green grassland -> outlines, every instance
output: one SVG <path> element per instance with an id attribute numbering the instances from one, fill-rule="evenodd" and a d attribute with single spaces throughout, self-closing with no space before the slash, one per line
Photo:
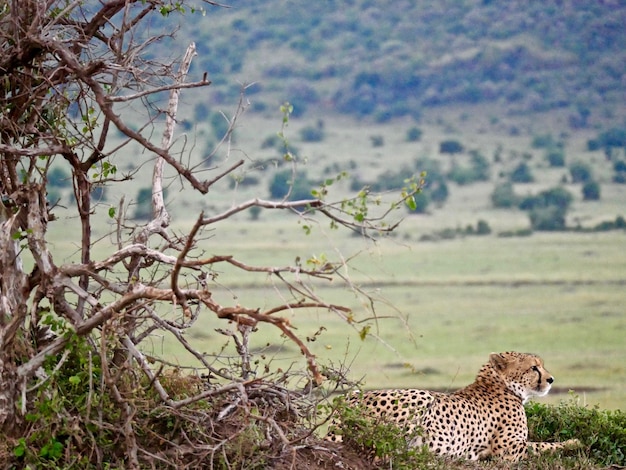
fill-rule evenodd
<path id="1" fill-rule="evenodd" d="M 247 264 L 279 266 L 293 264 L 296 258 L 352 259 L 345 272 L 351 284 L 315 282 L 314 288 L 330 301 L 353 308 L 354 323 L 348 324 L 336 314 L 323 311 L 300 311 L 287 314 L 300 337 L 316 339 L 308 344 L 322 364 L 345 365 L 352 380 L 363 380 L 363 387 L 423 387 L 452 390 L 469 383 L 490 352 L 508 350 L 532 351 L 542 355 L 556 379 L 557 392 L 574 391 L 581 403 L 626 409 L 626 312 L 626 232 L 538 232 L 526 237 L 498 238 L 499 231 L 529 228 L 528 217 L 523 211 L 494 209 L 489 201 L 495 182 L 527 152 L 537 181 L 515 187 L 518 194 L 529 194 L 561 183 L 567 168 L 550 168 L 530 143 L 534 134 L 551 132 L 564 138 L 568 162 L 583 159 L 591 164 L 603 187 L 600 201 L 582 202 L 579 185 L 565 184 L 575 198 L 568 216 L 568 225 L 588 227 L 625 213 L 626 185 L 611 184 L 609 166 L 600 152 L 586 152 L 585 143 L 596 131 L 586 130 L 570 135 L 561 135 L 562 115 L 491 119 L 489 109 L 473 108 L 469 111 L 442 110 L 427 117 L 420 126 L 425 134 L 419 142 L 407 142 L 405 136 L 412 122 L 399 120 L 390 124 L 358 123 L 342 117 L 324 118 L 325 140 L 307 144 L 298 140 L 298 130 L 313 122 L 293 119 L 286 130 L 291 144 L 299 152 L 298 168 L 315 181 L 342 170 L 369 180 L 385 170 L 411 164 L 418 157 L 429 156 L 448 166 L 454 157 L 438 154 L 438 143 L 445 138 L 457 138 L 469 149 L 478 149 L 490 158 L 498 147 L 505 158 L 492 164 L 490 181 L 464 186 L 451 184 L 450 197 L 442 207 L 431 206 L 427 214 L 410 214 L 402 208 L 393 213 L 395 220 L 405 219 L 395 234 L 374 241 L 332 228 L 316 216 L 306 222 L 314 228 L 310 235 L 303 234 L 303 219 L 295 214 L 262 210 L 258 220 L 243 212 L 208 231 L 198 247 L 208 254 L 231 254 Z M 222 168 L 241 157 L 246 161 L 240 176 L 254 175 L 261 181 L 255 186 L 221 184 L 204 197 L 182 192 L 177 179 L 169 180 L 168 199 L 176 233 L 188 232 L 200 210 L 212 215 L 254 196 L 265 197 L 273 169 L 259 169 L 258 161 L 281 157 L 275 150 L 262 149 L 261 142 L 280 128 L 279 113 L 244 115 L 230 150 L 220 149 L 215 165 Z M 281 302 L 286 294 L 270 277 L 237 273 L 227 266 L 215 266 L 214 296 L 223 303 L 268 308 Z M 105 215 L 109 207 L 116 207 L 123 194 L 128 204 L 150 180 L 150 156 L 124 156 L 113 162 L 122 171 L 139 168 L 134 179 L 108 194 L 97 208 L 95 232 L 104 235 L 95 246 L 94 259 L 111 250 L 113 222 Z M 272 370 L 305 367 L 298 349 L 270 326 L 262 325 L 252 339 L 262 375 L 264 363 Z M 228 340 L 214 329 L 228 327 L 204 311 L 186 336 L 194 346 L 210 355 L 219 355 Z M 51 227 L 57 262 L 70 262 L 77 257 L 78 239 L 67 235 L 77 229 L 77 221 L 58 208 L 61 223 Z M 182 366 L 193 363 L 180 346 L 167 337 L 155 336 L 144 348 Z M 488 221 L 493 233 L 485 236 L 457 236 L 450 240 L 422 241 L 422 237 L 442 229 L 461 229 L 480 220 Z M 198 124 L 193 142 L 188 139 L 182 152 L 199 165 L 202 161 L 204 141 L 210 138 L 211 128 Z M 348 181 L 333 186 L 329 200 L 339 200 L 350 193 Z M 374 317 L 362 292 L 377 299 Z M 373 148 L 370 136 L 382 135 L 385 145 Z M 566 397 L 556 392 L 546 400 L 554 402 Z M 524 131 L 511 137 L 511 125 Z M 370 332 L 363 341 L 359 334 L 365 327 Z"/>

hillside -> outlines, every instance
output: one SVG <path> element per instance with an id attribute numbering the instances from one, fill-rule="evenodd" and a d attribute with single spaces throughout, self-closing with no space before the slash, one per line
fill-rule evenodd
<path id="1" fill-rule="evenodd" d="M 181 16 L 184 26 L 177 36 L 182 45 L 193 39 L 198 45 L 197 73 L 206 71 L 213 82 L 212 104 L 228 103 L 239 91 L 240 83 L 255 83 L 248 91 L 255 96 L 253 109 L 262 110 L 284 101 L 293 102 L 299 114 L 312 106 L 360 117 L 371 116 L 379 122 L 409 114 L 418 120 L 425 109 L 452 104 L 496 103 L 508 114 L 530 113 L 560 108 L 571 108 L 571 126 L 584 128 L 594 116 L 610 114 L 624 99 L 626 68 L 626 4 L 622 2 L 522 1 L 496 2 L 485 0 L 394 2 L 392 9 L 370 0 L 312 2 L 271 0 L 232 1 L 227 8 L 208 7 L 204 17 L 198 14 Z"/>

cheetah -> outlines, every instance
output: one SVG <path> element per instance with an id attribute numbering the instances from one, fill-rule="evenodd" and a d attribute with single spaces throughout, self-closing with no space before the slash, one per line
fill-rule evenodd
<path id="1" fill-rule="evenodd" d="M 488 363 L 481 368 L 474 383 L 451 394 L 415 389 L 404 389 L 355 392 L 346 398 L 349 405 L 362 406 L 372 418 L 383 419 L 406 430 L 410 447 L 427 446 L 430 451 L 439 455 L 472 460 L 480 460 L 494 457 L 516 462 L 525 457 L 529 451 L 538 452 L 579 447 L 576 439 L 558 443 L 529 442 L 527 420 L 523 405 L 529 398 L 546 396 L 555 378 L 544 368 L 543 360 L 538 355 L 517 352 L 491 353 Z M 340 423 L 333 422 L 330 427 L 327 439 L 341 442 Z"/>

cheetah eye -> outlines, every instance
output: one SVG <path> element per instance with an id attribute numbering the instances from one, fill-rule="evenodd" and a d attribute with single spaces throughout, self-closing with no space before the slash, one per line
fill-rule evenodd
<path id="1" fill-rule="evenodd" d="M 540 372 L 538 366 L 535 365 L 534 367 L 533 365 L 531 369 L 535 372 L 539 373 Z"/>

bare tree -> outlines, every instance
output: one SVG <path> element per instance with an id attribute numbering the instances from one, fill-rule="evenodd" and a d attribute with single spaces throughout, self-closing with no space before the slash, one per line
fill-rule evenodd
<path id="1" fill-rule="evenodd" d="M 321 197 L 295 201 L 251 199 L 214 214 L 199 213 L 186 235 L 175 235 L 170 228 L 170 217 L 163 196 L 164 170 L 175 172 L 191 190 L 205 195 L 213 185 L 245 163 L 242 159 L 200 174 L 182 154 L 172 151 L 179 95 L 185 89 L 210 86 L 206 75 L 193 81 L 187 75 L 196 50 L 192 43 L 178 62 L 148 61 L 146 52 L 162 38 L 155 35 L 144 37 L 142 26 L 152 16 L 167 25 L 170 13 L 190 8 L 168 0 L 104 0 L 97 2 L 54 0 L 0 0 L 0 80 L 0 196 L 0 431 L 15 440 L 34 430 L 28 416 L 38 402 L 57 398 L 61 372 L 72 361 L 79 366 L 65 380 L 86 390 L 81 422 L 85 427 L 83 437 L 66 437 L 66 448 L 86 446 L 85 439 L 99 444 L 95 432 L 117 433 L 127 467 L 136 469 L 143 462 L 176 462 L 174 454 L 150 452 L 137 441 L 138 390 L 151 390 L 153 400 L 180 417 L 189 405 L 230 392 L 238 396 L 232 404 L 245 403 L 258 382 L 250 379 L 246 342 L 252 328 L 259 323 L 271 324 L 301 349 L 313 386 L 324 380 L 314 356 L 281 312 L 323 307 L 347 318 L 349 309 L 321 300 L 308 285 L 311 280 L 341 278 L 340 264 L 328 263 L 308 269 L 298 265 L 279 267 L 253 266 L 228 254 L 205 256 L 196 246 L 205 229 L 252 207 L 295 211 L 299 217 L 321 216 L 355 231 L 394 230 L 386 216 L 419 190 L 419 182 L 409 185 L 389 208 L 372 220 L 366 210 L 370 196 L 365 189 L 350 201 L 328 202 Z M 96 185 L 111 188 L 133 174 L 121 176 L 113 161 L 133 144 L 152 166 L 152 217 L 146 223 L 133 225 L 125 218 L 125 203 L 110 214 L 116 218 L 115 243 L 105 257 L 95 260 L 93 220 L 99 215 L 92 196 Z M 292 293 L 292 299 L 277 299 L 276 305 L 262 311 L 258 306 L 222 305 L 213 298 L 209 270 L 223 262 L 240 270 L 272 276 Z M 48 195 L 50 171 L 53 165 L 65 168 L 71 177 L 80 227 L 80 263 L 58 264 L 46 231 L 55 220 Z M 167 386 L 173 379 L 162 374 L 167 361 L 144 355 L 139 344 L 158 331 L 166 331 L 197 359 L 199 369 L 214 378 L 210 385 L 204 384 L 181 398 Z M 208 313 L 237 327 L 224 333 L 234 337 L 242 360 L 238 372 L 216 367 L 190 346 L 182 333 L 200 316 Z M 141 104 L 168 92 L 166 110 L 144 107 L 144 125 L 138 129 L 127 121 L 121 107 L 132 103 Z M 94 444 L 85 459 L 101 464 L 105 461 L 104 452 Z M 106 402 L 116 409 L 119 429 L 104 420 Z M 161 304 L 180 311 L 179 320 L 169 320 L 161 315 Z M 239 113 L 235 113 L 223 142 L 227 142 Z M 158 125 L 163 131 L 160 141 L 149 131 Z M 39 342 L 38 336 L 47 329 L 56 333 Z M 124 136 L 121 144 L 112 145 L 112 134 Z M 15 457 L 27 451 L 16 443 Z M 203 454 L 220 452 L 218 444 Z M 272 425 L 271 418 L 255 417 Z M 192 452 L 200 462 L 198 446 Z M 286 442 L 280 427 L 276 433 Z M 54 448 L 44 450 L 54 457 Z M 178 442 L 182 454 L 185 442 Z"/>

